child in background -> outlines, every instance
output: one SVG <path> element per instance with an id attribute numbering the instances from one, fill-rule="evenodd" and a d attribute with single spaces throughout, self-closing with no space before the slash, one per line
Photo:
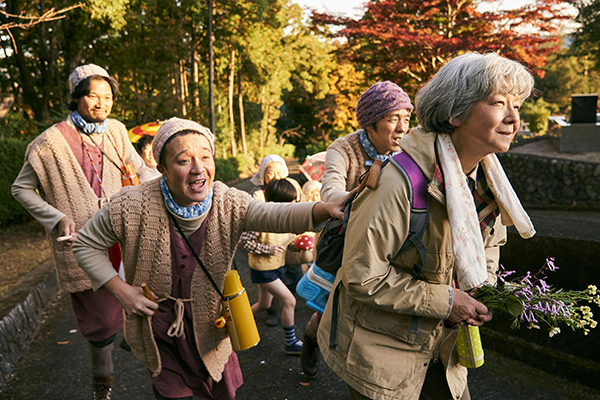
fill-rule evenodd
<path id="1" fill-rule="evenodd" d="M 289 177 L 289 172 L 285 160 L 277 154 L 271 154 L 264 157 L 261 161 L 258 172 L 251 177 L 251 181 L 255 186 L 250 193 L 253 198 L 260 200 L 265 201 L 264 189 L 272 180 L 279 179 L 284 179 L 293 184 L 297 192 L 296 202 L 306 201 L 305 197 L 300 185 L 295 179 Z M 286 258 L 283 281 L 290 290 L 294 290 L 296 284 L 302 275 L 303 271 L 299 257 L 299 253 L 286 252 Z M 271 305 L 267 308 L 266 325 L 272 327 L 279 325 L 277 314 L 279 308 L 276 298 Z"/>
<path id="2" fill-rule="evenodd" d="M 302 348 L 302 342 L 296 338 L 294 319 L 295 297 L 283 282 L 286 249 L 296 236 L 292 234 L 283 234 L 252 232 L 246 232 L 241 235 L 240 246 L 249 253 L 249 264 L 251 268 L 251 276 L 252 282 L 258 285 L 258 301 L 252 305 L 252 310 L 255 317 L 270 307 L 273 297 L 277 298 L 282 304 L 281 319 L 285 336 L 285 353 L 289 355 L 299 355 Z M 286 179 L 277 179 L 269 182 L 266 186 L 264 192 L 266 202 L 295 202 L 298 195 L 295 186 Z"/>
<path id="3" fill-rule="evenodd" d="M 265 201 L 264 191 L 265 187 L 274 179 L 285 179 L 292 183 L 297 190 L 297 201 L 305 201 L 304 194 L 298 182 L 289 176 L 289 172 L 285 160 L 281 157 L 275 154 L 271 154 L 264 157 L 261 161 L 258 172 L 252 176 L 251 181 L 255 186 L 251 192 L 253 198 Z"/>
<path id="4" fill-rule="evenodd" d="M 153 178 L 161 176 L 160 172 L 157 169 L 157 163 L 154 158 L 152 152 L 152 143 L 155 136 L 147 135 L 143 135 L 135 144 L 136 149 L 144 161 L 145 165 L 149 167 L 153 174 Z"/>
<path id="5" fill-rule="evenodd" d="M 315 180 L 311 180 L 306 182 L 302 187 L 302 191 L 304 192 L 306 199 L 310 202 L 314 202 L 321 201 L 320 192 L 322 186 L 320 182 Z"/>

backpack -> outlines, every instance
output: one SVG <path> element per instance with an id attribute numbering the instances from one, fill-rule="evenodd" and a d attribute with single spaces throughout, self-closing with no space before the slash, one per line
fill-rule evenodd
<path id="1" fill-rule="evenodd" d="M 425 247 L 421 240 L 427 225 L 429 214 L 429 199 L 427 195 L 427 180 L 421 170 L 407 153 L 403 152 L 389 159 L 382 165 L 381 160 L 375 160 L 369 170 L 361 176 L 359 188 L 345 203 L 344 215 L 342 220 L 332 218 L 327 221 L 322 231 L 316 247 L 317 253 L 315 263 L 318 267 L 334 276 L 341 266 L 343 253 L 345 235 L 353 201 L 366 187 L 372 190 L 376 187 L 382 167 L 390 163 L 397 167 L 409 184 L 409 196 L 411 207 L 408 237 L 396 255 L 404 253 L 414 247 L 418 250 L 420 261 L 412 267 L 417 279 L 423 279 L 423 268 L 425 260 Z"/>
<path id="2" fill-rule="evenodd" d="M 395 166 L 401 173 L 409 184 L 410 213 L 409 232 L 405 241 L 394 258 L 414 247 L 418 250 L 419 261 L 413 265 L 413 271 L 417 279 L 424 279 L 423 272 L 426 253 L 426 249 L 421 240 L 423 236 L 429 217 L 429 198 L 427 194 L 427 179 L 411 157 L 407 153 L 403 152 L 389 159 L 382 165 L 380 160 L 375 160 L 372 167 L 361 177 L 362 181 L 356 193 L 347 200 L 345 207 L 343 221 L 329 219 L 323 229 L 317 248 L 317 255 L 315 263 L 318 267 L 334 275 L 341 266 L 345 234 L 353 200 L 366 186 L 373 190 L 378 182 L 381 168 L 389 163 Z M 332 311 L 331 328 L 329 338 L 329 346 L 332 350 L 336 348 L 336 340 L 338 313 L 339 290 L 340 284 L 335 287 L 332 299 Z"/>

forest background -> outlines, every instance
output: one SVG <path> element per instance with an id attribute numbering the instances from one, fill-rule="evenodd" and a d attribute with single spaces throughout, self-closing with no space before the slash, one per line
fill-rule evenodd
<path id="1" fill-rule="evenodd" d="M 179 115 L 210 127 L 209 74 L 211 62 L 214 69 L 214 115 L 217 144 L 217 179 L 228 181 L 252 169 L 263 156 L 271 153 L 302 158 L 325 149 L 334 139 L 358 128 L 353 112 L 360 93 L 377 81 L 390 80 L 402 86 L 413 99 L 419 88 L 448 60 L 466 51 L 494 51 L 524 64 L 536 75 L 536 95 L 524 105 L 522 114 L 533 134 L 545 134 L 550 113 L 569 114 L 571 93 L 596 93 L 600 87 L 600 25 L 598 1 L 535 0 L 511 10 L 481 11 L 489 1 L 463 0 L 394 0 L 365 2 L 364 15 L 354 18 L 306 10 L 288 0 L 88 0 L 82 3 L 69 0 L 0 0 L 0 224 L 12 224 L 28 218 L 23 209 L 10 196 L 10 185 L 21 167 L 26 144 L 44 129 L 68 116 L 68 74 L 78 65 L 92 62 L 105 68 L 120 82 L 120 92 L 111 115 L 130 127 Z M 209 13 L 208 1 L 212 1 L 212 38 L 208 35 Z M 213 43 L 214 57 L 209 57 L 209 40 Z"/>

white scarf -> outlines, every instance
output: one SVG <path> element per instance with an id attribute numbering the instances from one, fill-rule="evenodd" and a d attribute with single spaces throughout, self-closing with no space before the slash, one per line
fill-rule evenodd
<path id="1" fill-rule="evenodd" d="M 456 262 L 458 285 L 461 290 L 469 290 L 485 282 L 488 276 L 486 257 L 477 213 L 471 192 L 468 187 L 461 163 L 450 135 L 446 134 L 439 134 L 436 143 L 444 178 L 446 197 L 446 206 L 450 224 L 453 250 Z M 531 237 L 536 233 L 531 221 L 521 204 L 495 154 L 490 154 L 482 159 L 483 170 L 488 184 L 500 209 L 503 225 L 515 225 L 521 237 L 526 239 Z"/>

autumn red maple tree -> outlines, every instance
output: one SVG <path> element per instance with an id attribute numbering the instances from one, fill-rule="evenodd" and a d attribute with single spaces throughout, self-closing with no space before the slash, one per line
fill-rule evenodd
<path id="1" fill-rule="evenodd" d="M 391 80 L 401 85 L 413 94 L 448 60 L 466 51 L 476 51 L 481 52 L 494 51 L 524 64 L 539 76 L 543 75 L 542 67 L 546 64 L 548 55 L 558 49 L 560 42 L 559 32 L 566 20 L 572 18 L 567 12 L 567 7 L 576 1 L 538 0 L 533 4 L 507 11 L 485 12 L 478 11 L 477 5 L 487 1 L 459 0 L 373 0 L 367 3 L 363 17 L 357 20 L 324 13 L 312 12 L 313 26 L 323 33 L 336 32 L 330 36 L 345 38 L 348 42 L 338 50 L 365 73 L 369 80 Z M 333 25 L 339 29 L 327 29 Z"/>

